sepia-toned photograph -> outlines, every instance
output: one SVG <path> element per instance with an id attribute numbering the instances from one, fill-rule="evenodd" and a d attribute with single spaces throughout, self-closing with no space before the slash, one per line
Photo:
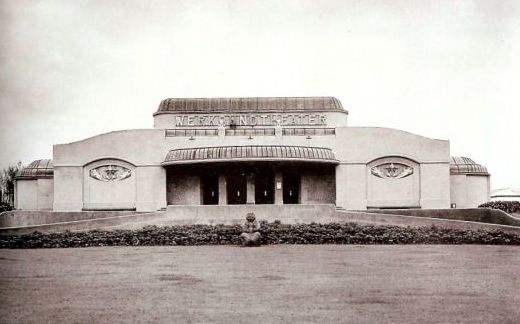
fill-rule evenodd
<path id="1" fill-rule="evenodd" d="M 481 323 L 520 324 L 520 4 L 517 0 L 276 0 L 0 0 L 0 323 Z"/>

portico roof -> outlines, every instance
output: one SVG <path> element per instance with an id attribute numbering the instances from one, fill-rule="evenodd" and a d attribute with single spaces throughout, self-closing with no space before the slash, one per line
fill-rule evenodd
<path id="1" fill-rule="evenodd" d="M 251 145 L 249 146 L 229 146 L 207 147 L 176 149 L 169 151 L 162 165 L 184 164 L 197 163 L 220 162 L 255 161 L 301 161 L 338 164 L 331 149 L 319 147 L 291 146 L 267 145 Z"/>

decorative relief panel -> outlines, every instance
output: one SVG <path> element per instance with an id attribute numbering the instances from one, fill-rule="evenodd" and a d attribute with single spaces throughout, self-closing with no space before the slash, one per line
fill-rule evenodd
<path id="1" fill-rule="evenodd" d="M 125 167 L 117 165 L 103 165 L 97 167 L 90 170 L 89 175 L 93 178 L 104 182 L 117 181 L 123 180 L 131 176 L 131 170 Z"/>
<path id="2" fill-rule="evenodd" d="M 371 172 L 374 176 L 385 179 L 390 178 L 398 179 L 407 177 L 413 173 L 413 168 L 407 165 L 399 163 L 384 163 L 379 165 L 378 165 L 371 168 Z"/>

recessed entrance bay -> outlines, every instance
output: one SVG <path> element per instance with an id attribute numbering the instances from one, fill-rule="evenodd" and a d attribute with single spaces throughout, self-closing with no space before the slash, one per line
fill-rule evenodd
<path id="1" fill-rule="evenodd" d="M 333 204 L 335 200 L 335 172 L 334 165 L 296 162 L 244 162 L 214 163 L 190 165 L 175 165 L 167 166 L 167 199 L 169 205 L 230 205 L 253 204 L 259 205 L 272 204 L 305 204 L 314 203 Z M 278 189 L 276 183 L 282 184 Z"/>

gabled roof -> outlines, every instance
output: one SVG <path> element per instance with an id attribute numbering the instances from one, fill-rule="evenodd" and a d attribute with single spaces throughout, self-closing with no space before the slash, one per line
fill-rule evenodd
<path id="1" fill-rule="evenodd" d="M 340 101 L 333 97 L 250 97 L 248 98 L 172 98 L 164 99 L 160 104 L 157 111 L 154 115 L 161 114 L 175 113 L 179 114 L 202 113 L 266 113 L 315 112 L 339 112 L 348 113 L 343 108 Z"/>

